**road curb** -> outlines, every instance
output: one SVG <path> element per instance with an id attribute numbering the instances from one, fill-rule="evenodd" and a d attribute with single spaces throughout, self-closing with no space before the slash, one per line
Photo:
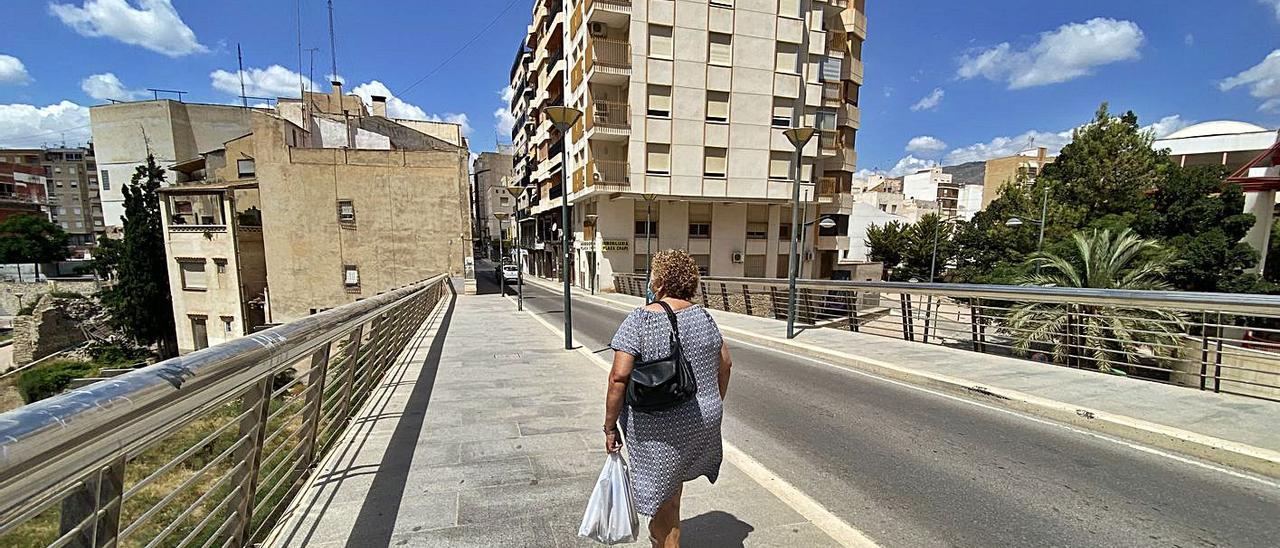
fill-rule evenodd
<path id="1" fill-rule="evenodd" d="M 836 365 L 916 386 L 924 387 L 1044 418 L 1060 423 L 1258 474 L 1269 478 L 1280 479 L 1280 452 L 1189 431 L 1131 417 L 1053 400 L 1014 390 L 990 386 L 956 377 L 920 371 L 875 359 L 747 331 L 721 325 L 720 329 L 730 338 L 781 351 L 830 362 Z M 581 294 L 577 295 L 627 312 L 635 307 L 602 297 Z M 533 283 L 558 291 L 537 279 Z"/>

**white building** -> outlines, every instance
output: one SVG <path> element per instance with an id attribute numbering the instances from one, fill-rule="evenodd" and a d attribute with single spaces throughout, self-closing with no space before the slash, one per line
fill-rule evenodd
<path id="1" fill-rule="evenodd" d="M 955 218 L 958 213 L 959 186 L 954 183 L 951 174 L 944 173 L 941 167 L 931 167 L 903 177 L 902 191 L 904 196 L 909 199 L 938 202 L 944 217 Z"/>
<path id="2" fill-rule="evenodd" d="M 968 184 L 959 187 L 958 192 L 956 217 L 965 221 L 971 221 L 977 213 L 983 209 L 984 185 Z"/>

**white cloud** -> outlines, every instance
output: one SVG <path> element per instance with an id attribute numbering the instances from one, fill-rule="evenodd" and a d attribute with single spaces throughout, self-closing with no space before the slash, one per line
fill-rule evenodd
<path id="1" fill-rule="evenodd" d="M 1184 120 L 1180 115 L 1167 116 L 1152 124 L 1141 128 L 1144 131 L 1151 131 L 1157 139 L 1163 138 L 1169 135 L 1193 124 L 1194 122 L 1188 120 Z"/>
<path id="2" fill-rule="evenodd" d="M 1013 137 L 1001 136 L 986 142 L 973 144 L 968 146 L 955 149 L 948 153 L 944 161 L 946 165 L 954 165 L 976 161 L 984 161 L 990 159 L 1011 156 L 1035 147 L 1046 147 L 1051 155 L 1056 155 L 1067 144 L 1072 141 L 1072 129 L 1059 132 L 1044 132 L 1032 130 Z"/>
<path id="3" fill-rule="evenodd" d="M 513 130 L 516 120 L 508 108 L 498 108 L 493 114 L 495 118 L 497 131 L 503 136 L 509 136 Z"/>
<path id="4" fill-rule="evenodd" d="M 1260 2 L 1273 8 L 1277 19 L 1280 19 L 1280 0 L 1259 0 Z"/>
<path id="5" fill-rule="evenodd" d="M 1184 38 L 1184 44 L 1187 46 L 1194 46 L 1196 41 L 1194 34 L 1187 33 Z"/>
<path id="6" fill-rule="evenodd" d="M 909 141 L 905 148 L 906 151 L 919 154 L 934 154 L 946 150 L 948 146 L 944 141 L 931 136 L 917 136 Z"/>
<path id="7" fill-rule="evenodd" d="M 65 140 L 69 146 L 82 144 L 90 139 L 89 116 L 89 108 L 64 100 L 58 103 L 42 107 L 28 104 L 14 104 L 0 105 L 0 146 L 11 147 L 36 147 L 46 144 L 60 144 Z"/>
<path id="8" fill-rule="evenodd" d="M 0 84 L 13 84 L 20 85 L 29 83 L 31 78 L 24 65 L 19 58 L 8 55 L 0 54 Z"/>
<path id="9" fill-rule="evenodd" d="M 270 98 L 281 97 L 299 97 L 300 84 L 304 84 L 308 81 L 298 73 L 279 65 L 272 65 L 264 69 L 253 68 L 243 71 L 245 95 Z M 210 74 L 212 86 L 216 89 L 237 96 L 241 95 L 240 71 L 230 72 L 223 70 L 216 70 Z M 311 81 L 309 90 L 321 89 Z"/>
<path id="10" fill-rule="evenodd" d="M 1017 50 L 1008 42 L 963 57 L 957 76 L 963 79 L 981 77 L 994 81 L 1006 82 L 1011 90 L 1060 83 L 1091 74 L 1094 67 L 1141 58 L 1139 50 L 1145 41 L 1145 35 L 1136 23 L 1106 18 L 1095 18 L 1085 22 L 1064 25 L 1053 31 L 1041 33 L 1037 42 L 1024 50 Z"/>
<path id="11" fill-rule="evenodd" d="M 515 89 L 509 86 L 502 89 L 501 94 L 501 98 L 505 103 L 509 103 L 514 97 Z"/>
<path id="12" fill-rule="evenodd" d="M 376 80 L 353 87 L 350 93 L 360 96 L 367 106 L 372 106 L 372 96 L 382 96 L 387 98 L 387 114 L 390 118 L 414 120 L 438 121 L 458 124 L 462 126 L 462 132 L 464 136 L 470 136 L 474 128 L 470 125 L 468 116 L 464 113 L 429 114 L 423 108 L 405 101 L 393 95 L 391 91 L 384 84 Z"/>
<path id="13" fill-rule="evenodd" d="M 133 7 L 127 0 L 86 0 L 81 8 L 71 4 L 50 3 L 49 8 L 52 14 L 84 37 L 110 37 L 127 44 L 139 46 L 172 57 L 178 57 L 194 53 L 208 52 L 208 48 L 199 43 L 192 29 L 186 25 L 172 5 L 171 0 L 138 0 L 138 8 Z"/>
<path id="14" fill-rule="evenodd" d="M 939 165 L 936 161 L 927 159 L 919 158 L 909 154 L 898 161 L 893 168 L 884 174 L 889 177 L 899 177 Z"/>
<path id="15" fill-rule="evenodd" d="M 1280 48 L 1269 54 L 1263 61 L 1233 77 L 1222 80 L 1219 84 L 1220 89 L 1225 92 L 1241 87 L 1249 86 L 1250 94 L 1255 98 L 1263 101 L 1259 108 L 1261 111 L 1280 112 Z"/>
<path id="16" fill-rule="evenodd" d="M 89 97 L 99 100 L 108 100 L 127 101 L 140 99 L 148 95 L 142 90 L 128 90 L 115 74 L 109 73 L 93 74 L 81 81 L 81 88 Z"/>
<path id="17" fill-rule="evenodd" d="M 445 113 L 441 115 L 437 114 L 431 114 L 427 116 L 427 120 L 432 121 L 453 123 L 461 126 L 462 135 L 469 137 L 473 133 L 474 129 L 470 124 L 468 115 L 464 113 Z"/>
<path id="18" fill-rule="evenodd" d="M 941 88 L 935 88 L 930 94 L 921 99 L 911 107 L 911 111 L 931 110 L 937 107 L 945 96 L 945 91 Z"/>

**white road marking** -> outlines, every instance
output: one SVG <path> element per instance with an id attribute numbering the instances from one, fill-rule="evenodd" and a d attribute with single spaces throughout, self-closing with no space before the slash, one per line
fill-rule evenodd
<path id="1" fill-rule="evenodd" d="M 817 364 L 870 378 L 902 387 L 978 407 L 1014 416 L 1037 423 L 1052 426 L 1128 447 L 1139 451 L 1229 475 L 1234 477 L 1253 481 L 1272 488 L 1280 489 L 1280 483 L 1259 477 L 1178 455 L 1154 448 L 1054 421 L 1025 414 L 1016 411 L 945 393 L 848 367 L 804 355 L 785 353 L 788 357 L 798 358 Z M 732 337 L 726 335 L 736 343 L 775 353 L 783 353 L 776 349 Z"/>
<path id="2" fill-rule="evenodd" d="M 772 472 L 764 466 L 728 441 L 723 441 L 724 458 L 745 474 L 842 546 L 860 548 L 874 548 L 879 546 L 863 533 L 835 515 L 815 500 Z M 577 346 L 576 351 L 582 354 L 606 372 L 611 370 L 613 364 L 583 346 Z M 531 310 L 524 311 L 549 330 L 558 335 L 563 337 L 563 330 L 553 325 Z"/>

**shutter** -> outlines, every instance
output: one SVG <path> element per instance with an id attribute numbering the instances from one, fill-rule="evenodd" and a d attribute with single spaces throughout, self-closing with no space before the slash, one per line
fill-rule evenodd
<path id="1" fill-rule="evenodd" d="M 723 92 L 708 92 L 707 113 L 707 119 L 728 121 L 729 113 L 728 94 Z"/>

